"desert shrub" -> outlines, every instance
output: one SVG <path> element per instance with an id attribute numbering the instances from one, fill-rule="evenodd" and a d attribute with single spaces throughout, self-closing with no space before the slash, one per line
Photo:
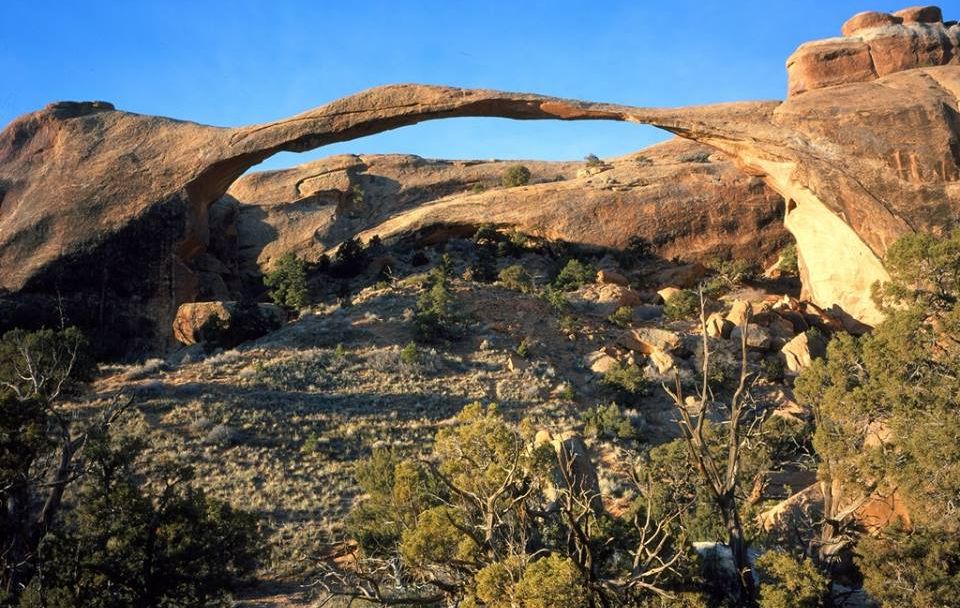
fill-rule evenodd
<path id="1" fill-rule="evenodd" d="M 333 276 L 344 278 L 349 278 L 357 276 L 365 270 L 369 264 L 370 258 L 369 252 L 364 246 L 360 238 L 355 236 L 347 239 L 338 247 L 332 262 L 330 271 Z"/>
<path id="2" fill-rule="evenodd" d="M 299 351 L 283 359 L 255 363 L 251 382 L 272 390 L 283 391 L 315 391 L 327 386 L 332 379 L 331 369 L 333 361 L 333 357 L 329 352 L 317 349 Z"/>
<path id="3" fill-rule="evenodd" d="M 621 266 L 628 269 L 636 267 L 643 262 L 653 257 L 655 253 L 655 247 L 649 240 L 639 235 L 633 235 L 630 238 L 626 247 L 620 252 L 618 256 Z"/>
<path id="4" fill-rule="evenodd" d="M 586 155 L 584 159 L 588 167 L 595 167 L 602 166 L 602 160 L 594 154 L 590 154 Z"/>
<path id="5" fill-rule="evenodd" d="M 474 243 L 479 247 L 494 245 L 503 240 L 503 235 L 499 232 L 494 224 L 490 223 L 484 223 L 479 226 L 474 234 L 473 239 Z"/>
<path id="6" fill-rule="evenodd" d="M 595 269 L 590 265 L 584 263 L 574 258 L 569 260 L 554 279 L 553 284 L 556 288 L 565 291 L 570 291 L 578 289 L 585 284 L 592 283 L 595 277 L 596 273 Z"/>
<path id="7" fill-rule="evenodd" d="M 270 298 L 277 304 L 293 310 L 298 310 L 307 306 L 309 302 L 309 293 L 307 285 L 306 263 L 291 252 L 287 252 L 278 259 L 273 269 L 266 273 L 264 277 L 264 283 L 269 289 Z"/>
<path id="8" fill-rule="evenodd" d="M 514 187 L 527 185 L 531 177 L 531 172 L 527 167 L 518 164 L 507 167 L 501 177 L 501 182 L 504 187 Z"/>
<path id="9" fill-rule="evenodd" d="M 365 192 L 363 188 L 358 184 L 354 184 L 351 189 L 351 201 L 355 208 L 361 208 L 365 200 Z"/>
<path id="10" fill-rule="evenodd" d="M 864 586 L 872 598 L 886 608 L 920 608 L 953 606 L 960 597 L 960 536 L 956 527 L 934 526 L 908 531 L 895 527 L 887 529 L 877 537 L 865 537 L 857 544 L 856 561 L 864 577 Z"/>
<path id="11" fill-rule="evenodd" d="M 766 357 L 761 362 L 761 375 L 766 379 L 772 381 L 782 381 L 785 373 L 785 364 L 779 355 L 774 354 Z"/>
<path id="12" fill-rule="evenodd" d="M 41 574 L 34 578 L 21 599 L 21 607 L 43 606 L 105 608 L 120 606 L 160 606 L 181 607 L 217 604 L 227 599 L 228 593 L 254 571 L 259 542 L 256 519 L 189 486 L 190 469 L 163 470 L 164 483 L 158 484 L 155 494 L 132 470 L 143 444 L 132 440 L 113 445 L 104 438 L 95 438 L 87 447 L 87 473 L 75 507 L 67 512 L 61 527 L 46 537 L 40 547 Z"/>
<path id="13" fill-rule="evenodd" d="M 637 437 L 637 431 L 631 419 L 623 414 L 616 403 L 600 404 L 589 409 L 583 413 L 584 433 L 600 438 L 606 438 L 633 439 Z"/>
<path id="14" fill-rule="evenodd" d="M 778 269 L 785 274 L 792 276 L 799 276 L 799 262 L 797 248 L 795 243 L 790 243 L 779 252 Z"/>
<path id="15" fill-rule="evenodd" d="M 566 312 L 570 308 L 570 304 L 562 290 L 557 289 L 551 285 L 549 285 L 544 288 L 540 294 L 541 298 L 545 301 L 556 311 L 560 313 Z"/>
<path id="16" fill-rule="evenodd" d="M 714 260 L 707 265 L 712 272 L 712 276 L 703 283 L 704 292 L 713 297 L 717 297 L 741 285 L 745 282 L 755 278 L 758 274 L 758 270 L 755 264 L 746 260 L 739 259 L 735 260 Z"/>
<path id="17" fill-rule="evenodd" d="M 468 268 L 470 279 L 478 282 L 487 283 L 494 281 L 497 277 L 496 256 L 495 250 L 491 245 L 479 246 L 476 256 Z"/>
<path id="18" fill-rule="evenodd" d="M 97 367 L 89 341 L 77 327 L 69 327 L 61 330 L 44 329 L 35 331 L 17 329 L 6 332 L 0 339 L 0 394 L 11 391 L 20 400 L 38 399 L 46 404 L 59 398 L 62 393 L 92 379 Z"/>
<path id="19" fill-rule="evenodd" d="M 531 354 L 530 350 L 531 348 L 531 341 L 527 338 L 523 338 L 520 342 L 515 349 L 517 355 L 523 358 L 529 358 Z"/>
<path id="20" fill-rule="evenodd" d="M 428 288 L 422 293 L 418 299 L 414 316 L 414 330 L 417 340 L 427 342 L 458 339 L 463 333 L 463 321 L 456 307 L 456 300 L 449 284 L 449 276 L 447 270 L 447 264 L 442 264 L 432 270 L 428 282 Z"/>
<path id="21" fill-rule="evenodd" d="M 534 289 L 533 279 L 527 272 L 524 267 L 518 264 L 514 264 L 501 270 L 498 276 L 499 281 L 507 288 L 525 293 L 531 293 Z"/>
<path id="22" fill-rule="evenodd" d="M 411 367 L 415 367 L 420 363 L 421 357 L 420 352 L 415 342 L 409 342 L 400 352 L 400 359 L 403 364 Z"/>
<path id="23" fill-rule="evenodd" d="M 668 319 L 675 320 L 694 318 L 700 311 L 700 298 L 698 292 L 686 289 L 678 292 L 673 295 L 665 302 L 664 310 L 664 314 Z"/>
<path id="24" fill-rule="evenodd" d="M 627 400 L 632 400 L 645 394 L 650 385 L 638 365 L 616 362 L 603 374 L 601 382 Z"/>
<path id="25" fill-rule="evenodd" d="M 828 580 L 815 566 L 809 558 L 798 560 L 789 554 L 776 551 L 768 551 L 755 560 L 755 566 L 761 580 L 759 604 L 761 608 L 818 608 L 824 605 L 829 592 Z"/>
<path id="26" fill-rule="evenodd" d="M 892 530 L 873 538 L 862 538 L 855 548 L 866 588 L 881 594 L 884 606 L 938 605 L 940 598 L 957 597 L 957 566 L 960 562 L 960 543 L 933 541 L 955 536 L 960 528 L 956 499 L 960 492 L 960 394 L 960 232 L 945 238 L 908 234 L 887 251 L 891 281 L 875 290 L 888 315 L 872 332 L 859 338 L 839 333 L 828 344 L 826 357 L 814 361 L 796 380 L 797 399 L 813 407 L 817 422 L 813 443 L 820 461 L 818 475 L 825 480 L 842 480 L 846 492 L 878 492 L 888 496 L 896 489 L 898 499 L 909 509 L 913 532 L 905 535 Z M 890 430 L 890 442 L 867 442 L 876 422 Z M 910 557 L 935 554 L 934 561 L 919 564 Z M 892 577 L 898 584 L 883 592 Z"/>
<path id="27" fill-rule="evenodd" d="M 487 188 L 481 183 L 475 183 L 470 189 L 472 193 L 477 194 L 484 192 Z"/>
<path id="28" fill-rule="evenodd" d="M 612 314 L 608 316 L 608 320 L 615 325 L 621 327 L 629 327 L 633 319 L 633 309 L 629 306 L 620 306 Z"/>
<path id="29" fill-rule="evenodd" d="M 619 519 L 603 513 L 598 499 L 597 510 L 581 507 L 595 499 L 589 493 L 559 482 L 560 461 L 550 443 L 532 448 L 533 427 L 522 423 L 519 427 L 507 422 L 493 406 L 485 407 L 477 403 L 466 406 L 453 424 L 438 431 L 430 459 L 425 460 L 403 459 L 391 451 L 375 450 L 371 458 L 357 466 L 357 479 L 365 495 L 350 514 L 349 532 L 363 550 L 359 564 L 363 568 L 389 563 L 393 566 L 372 571 L 383 598 L 394 604 L 442 604 L 448 600 L 465 606 L 558 608 L 597 605 L 630 605 L 654 593 L 646 586 L 667 584 L 666 574 L 634 570 L 631 561 L 620 557 L 641 543 L 641 533 L 629 523 L 636 512 Z M 681 556 L 665 543 L 648 547 L 658 557 L 677 565 Z M 328 580 L 340 580 L 340 592 L 350 596 L 357 581 L 342 570 Z"/>
<path id="30" fill-rule="evenodd" d="M 690 152 L 679 155 L 678 160 L 685 163 L 707 163 L 710 159 L 710 152 L 705 150 Z"/>

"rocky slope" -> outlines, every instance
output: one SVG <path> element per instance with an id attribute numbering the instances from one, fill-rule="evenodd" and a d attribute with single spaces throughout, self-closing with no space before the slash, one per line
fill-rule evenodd
<path id="1" fill-rule="evenodd" d="M 878 322 L 880 315 L 869 296 L 870 285 L 887 277 L 881 258 L 894 238 L 910 230 L 942 231 L 953 226 L 959 205 L 960 148 L 957 119 L 960 71 L 950 51 L 957 27 L 940 23 L 938 9 L 904 11 L 885 26 L 882 46 L 871 38 L 869 55 L 876 75 L 809 80 L 784 102 L 752 102 L 674 109 L 653 109 L 573 101 L 523 94 L 414 85 L 382 86 L 270 124 L 228 129 L 121 112 L 104 103 L 60 103 L 13 121 L 0 135 L 0 288 L 9 293 L 2 311 L 8 324 L 65 309 L 72 321 L 93 327 L 108 327 L 128 349 L 135 340 L 152 347 L 164 341 L 176 306 L 200 294 L 199 257 L 209 244 L 208 209 L 245 170 L 280 150 L 301 151 L 430 119 L 458 116 L 498 116 L 521 119 L 609 119 L 652 124 L 725 151 L 750 174 L 760 176 L 787 200 L 786 226 L 798 241 L 807 292 L 816 302 L 846 315 L 850 324 Z M 828 52 L 793 61 L 793 83 L 844 54 Z M 853 46 L 868 35 L 848 24 Z"/>
<path id="2" fill-rule="evenodd" d="M 783 201 L 757 178 L 743 174 L 725 155 L 685 140 L 676 140 L 592 167 L 582 162 L 555 163 L 522 161 L 532 172 L 531 185 L 504 189 L 500 184 L 502 174 L 514 161 L 439 161 L 410 156 L 336 156 L 287 170 L 247 174 L 238 180 L 211 210 L 216 217 L 234 218 L 232 225 L 217 232 L 236 236 L 214 245 L 218 258 L 234 261 L 242 276 L 258 275 L 279 255 L 289 251 L 313 261 L 355 234 L 367 239 L 377 234 L 387 242 L 405 240 L 426 244 L 472 234 L 484 222 L 539 237 L 597 249 L 623 249 L 632 236 L 642 236 L 655 245 L 660 257 L 692 260 L 733 257 L 768 263 L 788 239 L 782 227 Z"/>

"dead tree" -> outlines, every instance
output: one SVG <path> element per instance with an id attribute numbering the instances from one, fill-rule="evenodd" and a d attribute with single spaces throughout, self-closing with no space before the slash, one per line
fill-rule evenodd
<path id="1" fill-rule="evenodd" d="M 740 466 L 742 432 L 748 394 L 747 383 L 750 376 L 747 363 L 747 344 L 751 311 L 749 307 L 740 330 L 741 338 L 740 350 L 741 356 L 738 386 L 729 403 L 730 416 L 725 439 L 725 459 L 711 453 L 704 427 L 710 405 L 715 403 L 709 380 L 710 353 L 706 323 L 705 299 L 702 288 L 699 292 L 703 355 L 702 360 L 702 379 L 693 415 L 687 408 L 679 375 L 675 373 L 673 390 L 664 384 L 663 388 L 673 401 L 679 414 L 678 422 L 692 462 L 696 467 L 704 484 L 709 490 L 727 532 L 727 544 L 731 551 L 734 566 L 737 572 L 736 583 L 737 600 L 748 606 L 755 602 L 756 590 L 739 508 L 737 489 Z"/>

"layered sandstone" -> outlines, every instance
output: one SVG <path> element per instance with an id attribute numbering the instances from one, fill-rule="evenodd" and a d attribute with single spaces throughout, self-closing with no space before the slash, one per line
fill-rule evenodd
<path id="1" fill-rule="evenodd" d="M 623 249 L 632 236 L 642 236 L 654 244 L 660 257 L 699 260 L 730 256 L 760 261 L 772 259 L 788 238 L 782 227 L 783 201 L 758 178 L 744 174 L 723 154 L 679 138 L 586 170 L 582 162 L 495 161 L 444 161 L 403 155 L 330 157 L 287 170 L 247 174 L 235 182 L 214 208 L 235 208 L 239 272 L 249 277 L 269 268 L 273 259 L 289 251 L 313 261 L 356 234 L 367 240 L 376 234 L 387 242 L 404 239 L 429 244 L 455 236 L 470 236 L 480 224 L 491 223 L 501 228 L 594 249 Z M 521 162 L 533 173 L 531 185 L 504 189 L 499 182 L 506 167 Z"/>
<path id="2" fill-rule="evenodd" d="M 941 10 L 936 6 L 914 7 L 891 13 L 871 11 L 859 13 L 843 24 L 841 37 L 809 42 L 800 46 L 787 60 L 789 96 L 796 95 L 807 91 L 836 85 L 871 81 L 896 72 L 917 68 L 960 63 L 960 26 L 956 22 L 944 23 Z"/>

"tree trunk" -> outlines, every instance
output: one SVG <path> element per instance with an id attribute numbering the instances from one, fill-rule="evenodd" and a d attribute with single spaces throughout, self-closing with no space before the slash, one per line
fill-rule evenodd
<path id="1" fill-rule="evenodd" d="M 756 592 L 751 563 L 749 559 L 748 546 L 743 533 L 742 523 L 737 509 L 735 498 L 731 495 L 721 497 L 720 507 L 728 535 L 728 545 L 731 551 L 733 563 L 737 574 L 736 578 L 738 595 L 737 600 L 744 606 L 755 606 Z"/>

